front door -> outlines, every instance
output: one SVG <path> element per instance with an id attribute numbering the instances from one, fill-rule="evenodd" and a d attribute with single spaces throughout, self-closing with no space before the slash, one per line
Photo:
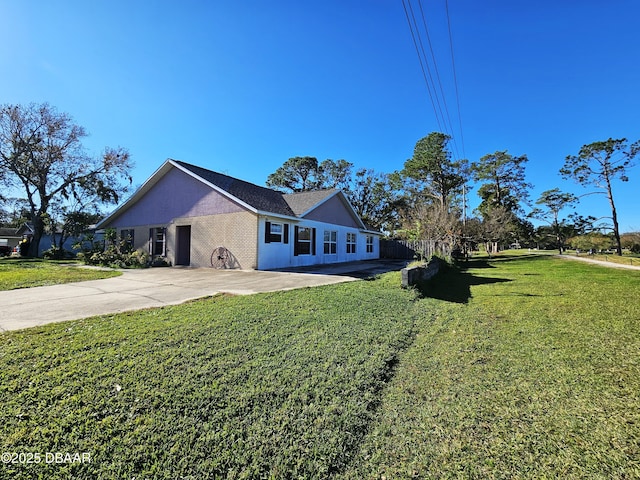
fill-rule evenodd
<path id="1" fill-rule="evenodd" d="M 176 238 L 177 242 L 176 251 L 176 265 L 190 266 L 190 251 L 191 225 L 187 226 L 176 226 Z"/>

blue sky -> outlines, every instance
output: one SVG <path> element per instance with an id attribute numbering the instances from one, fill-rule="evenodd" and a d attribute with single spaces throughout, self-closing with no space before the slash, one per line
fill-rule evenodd
<path id="1" fill-rule="evenodd" d="M 168 158 L 179 159 L 263 185 L 268 175 L 293 156 L 341 159 L 385 173 L 401 169 L 418 139 L 439 129 L 408 26 L 402 0 L 244 1 L 96 1 L 0 0 L 0 103 L 47 102 L 69 114 L 92 134 L 84 144 L 97 155 L 106 145 L 128 147 L 135 162 L 134 181 L 139 185 Z M 640 140 L 640 3 L 635 0 L 541 0 L 534 2 L 507 0 L 449 0 L 449 8 L 461 114 L 459 127 L 444 0 L 421 0 L 450 116 L 458 153 L 473 161 L 498 150 L 528 156 L 527 179 L 534 184 L 533 200 L 544 190 L 556 187 L 579 194 L 589 192 L 557 174 L 567 155 L 577 153 L 582 145 L 610 137 Z M 614 184 L 621 231 L 640 230 L 640 212 L 637 191 L 640 180 L 639 165 L 631 171 L 630 182 Z M 604 195 L 585 196 L 578 212 L 602 217 L 611 214 Z M 479 203 L 474 190 L 468 195 L 472 207 Z M 410 2 L 418 13 L 417 0 Z"/>

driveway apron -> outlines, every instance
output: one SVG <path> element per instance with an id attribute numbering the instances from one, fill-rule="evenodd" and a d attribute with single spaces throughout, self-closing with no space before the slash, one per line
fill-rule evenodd
<path id="1" fill-rule="evenodd" d="M 341 270 L 328 268 L 311 272 L 220 270 L 201 268 L 158 268 L 135 270 L 124 270 L 122 276 L 99 280 L 0 292 L 0 331 L 15 330 L 62 321 L 182 303 L 191 300 L 223 293 L 242 295 L 323 285 L 355 280 L 363 275 L 359 272 L 376 273 L 376 267 L 381 271 L 389 271 L 388 265 L 362 261 L 363 265 L 355 265 L 351 267 L 353 274 Z"/>

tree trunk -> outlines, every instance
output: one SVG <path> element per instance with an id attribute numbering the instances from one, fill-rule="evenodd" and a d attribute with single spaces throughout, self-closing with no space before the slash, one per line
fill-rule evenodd
<path id="1" fill-rule="evenodd" d="M 616 253 L 618 256 L 622 256 L 622 249 L 617 216 L 617 213 L 613 198 L 611 185 L 609 176 L 607 173 L 606 178 L 607 190 L 607 194 L 611 208 L 612 212 L 612 218 L 614 234 L 615 239 L 616 243 Z"/>
<path id="2" fill-rule="evenodd" d="M 39 215 L 35 215 L 32 219 L 33 230 L 33 235 L 30 242 L 28 252 L 28 256 L 34 258 L 38 257 L 39 251 L 39 247 L 40 243 L 44 230 L 44 223 Z"/>

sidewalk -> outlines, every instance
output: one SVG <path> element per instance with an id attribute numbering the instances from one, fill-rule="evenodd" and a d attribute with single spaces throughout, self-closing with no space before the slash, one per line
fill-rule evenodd
<path id="1" fill-rule="evenodd" d="M 569 260 L 573 260 L 585 262 L 612 268 L 626 269 L 635 270 L 640 270 L 640 266 L 620 264 L 618 263 L 604 261 L 592 259 L 591 258 L 575 256 L 575 255 L 566 254 L 564 255 L 556 255 L 554 257 Z"/>

